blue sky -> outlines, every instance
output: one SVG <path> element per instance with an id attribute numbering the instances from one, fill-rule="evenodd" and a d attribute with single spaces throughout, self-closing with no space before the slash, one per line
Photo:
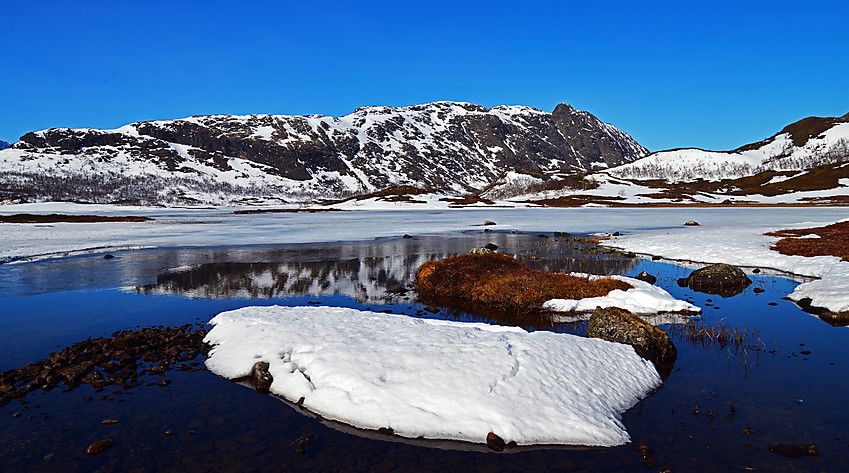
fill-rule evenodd
<path id="1" fill-rule="evenodd" d="M 621 128 L 651 150 L 681 147 L 729 149 L 770 136 L 787 124 L 810 115 L 839 116 L 849 112 L 849 4 L 842 2 L 461 2 L 361 2 L 305 2 L 8 2 L 0 7 L 0 140 L 13 141 L 26 132 L 52 127 L 113 128 L 136 121 L 218 113 L 247 114 L 251 113 L 344 115 L 363 105 L 401 106 L 440 100 L 468 101 L 489 107 L 501 104 L 522 104 L 548 111 L 565 101 Z"/>

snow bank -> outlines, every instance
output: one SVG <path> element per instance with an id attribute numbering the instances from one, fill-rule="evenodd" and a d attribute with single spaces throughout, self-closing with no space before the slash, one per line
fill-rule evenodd
<path id="1" fill-rule="evenodd" d="M 248 307 L 216 315 L 210 323 L 214 325 L 204 341 L 214 345 L 206 364 L 212 372 L 231 379 L 247 376 L 256 362 L 267 361 L 274 378 L 270 391 L 296 403 L 302 397 L 304 407 L 321 416 L 365 429 L 392 428 L 397 435 L 413 438 L 448 439 L 484 443 L 489 431 L 520 445 L 551 444 L 614 446 L 630 440 L 619 415 L 662 383 L 653 365 L 637 356 L 630 346 L 600 340 L 542 331 L 530 333 L 520 328 L 426 319 L 330 307 Z"/>
<path id="2" fill-rule="evenodd" d="M 560 312 L 591 312 L 597 307 L 616 307 L 624 309 L 638 315 L 652 315 L 664 312 L 701 312 L 700 308 L 685 301 L 676 299 L 667 292 L 661 288 L 637 279 L 620 276 L 610 276 L 611 278 L 623 281 L 631 285 L 633 288 L 625 291 L 617 289 L 612 291 L 605 296 L 580 299 L 554 299 L 544 302 L 542 309 Z M 582 274 L 575 274 L 579 276 L 587 276 Z"/>
<path id="3" fill-rule="evenodd" d="M 822 307 L 835 312 L 840 312 L 849 310 L 849 263 L 832 256 L 803 257 L 783 255 L 769 248 L 777 239 L 763 234 L 781 229 L 815 227 L 823 223 L 799 222 L 788 225 L 762 225 L 732 221 L 725 224 L 640 231 L 602 242 L 602 244 L 638 253 L 651 254 L 674 260 L 681 260 L 705 263 L 724 263 L 747 267 L 767 268 L 803 276 L 815 277 L 821 279 L 800 284 L 788 297 L 792 300 L 797 301 L 809 297 L 813 306 Z"/>

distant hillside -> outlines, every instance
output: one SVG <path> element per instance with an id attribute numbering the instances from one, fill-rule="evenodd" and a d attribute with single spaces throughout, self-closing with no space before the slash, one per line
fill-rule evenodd
<path id="1" fill-rule="evenodd" d="M 605 172 L 618 178 L 641 179 L 657 179 L 669 182 L 685 182 L 699 179 L 714 181 L 752 176 L 769 171 L 803 171 L 849 161 L 849 113 L 841 117 L 809 117 L 789 125 L 768 139 L 741 147 L 732 151 L 720 152 L 695 149 L 681 149 L 657 152 L 638 160 L 616 167 Z"/>
<path id="2" fill-rule="evenodd" d="M 635 160 L 649 153 L 624 132 L 564 103 L 550 113 L 523 106 L 500 106 L 489 109 L 469 103 L 437 102 L 407 107 L 363 107 L 346 116 L 221 115 L 136 123 L 113 130 L 79 129 L 52 129 L 26 134 L 9 149 L 0 151 L 0 200 L 59 200 L 159 204 L 303 201 L 365 193 L 403 184 L 459 195 L 476 191 L 511 171 L 534 174 L 571 173 L 603 169 Z"/>
<path id="3" fill-rule="evenodd" d="M 0 141 L 0 150 L 2 150 L 10 147 L 11 145 L 11 143 L 1 140 Z"/>

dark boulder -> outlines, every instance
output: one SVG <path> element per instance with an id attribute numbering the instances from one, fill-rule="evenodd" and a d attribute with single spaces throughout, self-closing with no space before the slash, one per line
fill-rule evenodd
<path id="1" fill-rule="evenodd" d="M 685 222 L 684 226 L 699 226 L 701 225 L 697 222 L 693 220 L 692 220 Z"/>
<path id="2" fill-rule="evenodd" d="M 484 244 L 484 248 L 494 252 L 495 251 L 499 248 L 499 246 L 495 244 L 490 242 L 485 245 Z"/>
<path id="3" fill-rule="evenodd" d="M 487 446 L 494 451 L 501 452 L 505 449 L 506 445 L 505 441 L 499 436 L 493 432 L 489 432 L 486 439 Z"/>
<path id="4" fill-rule="evenodd" d="M 657 281 L 656 277 L 644 271 L 641 272 L 633 278 L 652 284 L 653 284 Z"/>
<path id="5" fill-rule="evenodd" d="M 483 224 L 483 225 L 487 226 L 492 225 L 496 225 L 496 223 L 492 221 L 488 220 L 485 220 Z"/>
<path id="6" fill-rule="evenodd" d="M 688 286 L 695 291 L 729 297 L 742 293 L 752 282 L 743 271 L 736 267 L 728 264 L 719 263 L 710 265 L 694 271 L 687 277 L 679 281 L 679 285 Z"/>
<path id="7" fill-rule="evenodd" d="M 662 377 L 667 378 L 677 357 L 677 350 L 666 332 L 659 328 L 653 326 L 639 317 L 626 310 L 614 307 L 603 308 L 597 307 L 589 319 L 587 333 L 587 337 L 594 338 L 600 338 L 608 341 L 630 345 L 640 357 L 652 361 Z"/>
<path id="8" fill-rule="evenodd" d="M 273 378 L 269 371 L 269 363 L 260 361 L 254 365 L 251 377 L 256 387 L 256 391 L 263 394 L 268 393 L 273 380 Z"/>

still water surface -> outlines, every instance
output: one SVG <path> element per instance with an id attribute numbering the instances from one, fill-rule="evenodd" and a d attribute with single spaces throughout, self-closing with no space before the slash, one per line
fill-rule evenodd
<path id="1" fill-rule="evenodd" d="M 849 386 L 848 328 L 832 327 L 783 299 L 797 285 L 793 278 L 756 274 L 749 289 L 730 299 L 694 292 L 675 283 L 691 271 L 676 265 L 610 253 L 564 237 L 478 231 L 441 237 L 379 239 L 371 242 L 204 248 L 168 248 L 119 252 L 110 260 L 91 255 L 0 266 L 0 370 L 15 368 L 88 337 L 108 336 L 117 329 L 205 322 L 218 312 L 251 305 L 305 305 L 309 303 L 398 312 L 410 315 L 493 322 L 482 316 L 451 311 L 427 312 L 409 288 L 420 263 L 461 253 L 490 242 L 537 269 L 632 275 L 644 270 L 659 277 L 657 285 L 703 308 L 705 322 L 757 329 L 761 350 L 696 347 L 676 337 L 679 356 L 671 376 L 660 390 L 622 415 L 635 445 L 650 445 L 662 466 L 643 466 L 640 455 L 628 446 L 606 449 L 530 449 L 498 454 L 449 443 L 412 443 L 320 422 L 278 400 L 204 372 L 167 372 L 171 385 L 97 394 L 89 385 L 70 392 L 33 393 L 0 409 L 0 471 L 568 471 L 748 471 L 842 471 L 849 458 L 849 412 L 844 403 Z M 813 443 L 820 449 L 818 458 L 784 458 L 768 451 L 769 444 Z M 91 458 L 84 454 L 87 445 L 106 436 L 116 439 L 115 448 Z M 318 437 L 306 455 L 295 454 L 288 444 L 309 433 Z M 554 324 L 532 320 L 527 328 L 580 332 L 582 324 Z M 101 419 L 120 419 L 120 424 L 104 426 Z"/>

